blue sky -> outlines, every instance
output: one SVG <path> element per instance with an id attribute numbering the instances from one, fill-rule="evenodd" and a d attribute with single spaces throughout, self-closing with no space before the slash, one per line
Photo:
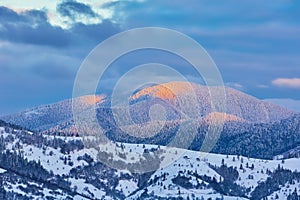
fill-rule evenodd
<path id="1" fill-rule="evenodd" d="M 243 1 L 233 0 L 191 0 L 187 1 L 177 0 L 168 1 L 154 0 L 112 0 L 95 1 L 55 0 L 51 1 L 29 0 L 25 1 L 13 0 L 1 0 L 0 8 L 0 115 L 18 111 L 30 107 L 55 102 L 72 96 L 72 90 L 74 79 L 82 61 L 97 44 L 116 33 L 132 28 L 150 26 L 156 26 L 174 29 L 188 35 L 197 41 L 207 50 L 218 66 L 226 85 L 263 99 L 268 98 L 281 98 L 300 99 L 300 2 L 296 0 L 268 0 L 263 2 L 258 0 L 247 0 Z M 157 52 L 129 57 L 131 61 L 127 59 L 123 64 L 129 67 L 133 59 L 138 63 L 153 61 L 147 57 L 161 58 L 154 61 L 163 62 L 168 56 L 158 56 Z"/>

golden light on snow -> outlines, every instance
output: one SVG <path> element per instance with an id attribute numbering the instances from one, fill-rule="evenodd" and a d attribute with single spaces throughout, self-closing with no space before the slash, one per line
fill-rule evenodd
<path id="1" fill-rule="evenodd" d="M 80 101 L 80 103 L 84 106 L 89 106 L 93 105 L 97 103 L 101 103 L 104 102 L 105 96 L 101 95 L 103 96 L 90 95 L 85 96 L 79 97 Z"/>
<path id="2" fill-rule="evenodd" d="M 133 101 L 143 96 L 147 95 L 151 95 L 155 97 L 160 98 L 164 100 L 172 100 L 176 98 L 176 96 L 185 94 L 192 89 L 192 85 L 190 83 L 186 82 L 171 82 L 163 84 L 162 84 L 147 88 L 144 89 L 140 91 L 131 97 Z"/>

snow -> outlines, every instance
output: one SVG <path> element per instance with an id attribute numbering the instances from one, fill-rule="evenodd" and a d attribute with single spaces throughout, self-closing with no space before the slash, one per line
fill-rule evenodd
<path id="1" fill-rule="evenodd" d="M 5 173 L 7 171 L 4 169 L 0 168 L 0 174 Z"/>
<path id="2" fill-rule="evenodd" d="M 137 189 L 138 189 L 137 183 L 131 181 L 125 180 L 120 180 L 118 186 L 116 188 L 117 190 L 122 191 L 123 191 L 124 195 L 126 196 L 130 194 Z"/>
<path id="3" fill-rule="evenodd" d="M 12 191 L 23 195 L 27 195 L 20 189 L 18 188 L 21 186 L 26 187 L 26 185 L 22 184 L 10 184 L 10 183 L 6 186 L 8 189 L 8 191 Z"/>
<path id="4" fill-rule="evenodd" d="M 159 180 L 159 182 L 163 182 L 163 185 L 167 187 L 167 190 L 163 189 L 159 184 L 154 184 L 147 187 L 149 195 L 152 191 L 155 194 L 159 194 L 160 197 L 178 196 L 178 187 L 173 188 L 167 186 L 172 185 L 172 178 L 176 177 L 179 171 L 193 171 L 197 170 L 197 174 L 202 175 L 206 175 L 211 177 L 215 177 L 217 181 L 222 180 L 222 177 L 215 171 L 209 167 L 209 164 L 221 167 L 223 159 L 225 165 L 235 167 L 239 173 L 239 177 L 236 182 L 237 184 L 250 189 L 249 195 L 259 183 L 265 181 L 269 177 L 265 170 L 275 171 L 279 165 L 286 169 L 290 169 L 291 171 L 295 171 L 299 170 L 300 163 L 300 159 L 294 158 L 285 160 L 283 164 L 281 160 L 265 160 L 249 158 L 241 156 L 204 153 L 180 149 L 176 149 L 177 153 L 182 156 L 165 167 L 158 170 L 151 176 L 152 181 L 155 177 L 159 177 L 165 173 L 169 173 L 164 181 Z M 211 197 L 215 196 L 220 198 L 220 194 L 213 195 L 213 189 L 189 190 L 180 187 L 181 196 L 187 198 L 188 194 L 196 194 Z M 172 149 L 164 147 L 159 147 L 162 149 L 166 149 L 164 156 L 171 158 L 173 158 L 174 151 Z M 133 144 L 125 144 L 126 149 L 130 148 L 135 149 Z M 197 181 L 195 177 L 191 177 L 190 183 L 195 184 Z M 236 197 L 224 197 L 224 199 L 236 199 Z M 129 198 L 135 198 L 141 193 L 138 193 L 134 196 Z M 250 174 L 254 179 L 248 179 Z M 242 163 L 243 169 L 239 169 Z M 251 169 L 252 164 L 254 165 L 254 169 Z M 150 148 L 147 144 L 145 148 Z M 151 145 L 151 149 L 156 147 Z M 183 174 L 188 177 L 187 173 Z M 247 163 L 249 167 L 246 167 Z"/>
<path id="5" fill-rule="evenodd" d="M 293 171 L 298 171 L 298 173 L 300 169 L 299 165 L 300 166 L 299 158 L 289 158 L 291 159 L 287 159 L 283 162 L 285 163 L 280 165 L 284 166 L 282 167 L 289 169 Z"/>
<path id="6" fill-rule="evenodd" d="M 75 195 L 73 198 L 73 200 L 85 200 L 87 199 L 83 197 L 78 195 Z"/>
<path id="7" fill-rule="evenodd" d="M 38 111 L 34 110 L 30 110 L 26 112 L 23 114 L 27 117 L 31 116 L 32 115 L 39 115 L 40 113 Z"/>
<path id="8" fill-rule="evenodd" d="M 289 194 L 293 193 L 295 188 L 297 188 L 297 192 L 299 195 L 300 191 L 300 183 L 298 182 L 294 184 L 286 184 L 280 188 L 280 190 L 275 192 L 270 195 L 268 199 L 276 199 L 276 194 L 277 194 L 279 198 L 277 199 L 286 199 Z"/>
<path id="9" fill-rule="evenodd" d="M 29 145 L 24 145 L 23 147 L 24 153 L 25 151 L 24 156 L 29 160 L 33 160 L 41 163 L 42 166 L 48 171 L 53 171 L 54 174 L 62 175 L 64 174 L 68 174 L 71 168 L 71 166 L 67 165 L 64 164 L 64 159 L 57 149 L 49 148 L 48 147 L 45 154 L 43 154 L 42 149 Z M 51 157 L 49 154 L 50 151 L 53 151 L 53 155 Z"/>
<path id="10" fill-rule="evenodd" d="M 222 164 L 222 159 L 227 167 L 233 167 L 238 170 L 239 176 L 236 182 L 239 185 L 250 189 L 249 195 L 260 182 L 266 181 L 269 176 L 266 172 L 268 170 L 272 171 L 276 170 L 279 165 L 286 169 L 293 171 L 299 171 L 300 159 L 296 158 L 287 159 L 283 162 L 280 160 L 265 160 L 233 155 L 227 155 L 199 152 L 176 148 L 152 145 L 134 144 L 122 144 L 123 148 L 121 148 L 121 143 L 115 143 L 117 144 L 99 145 L 102 151 L 112 150 L 114 154 L 113 159 L 131 163 L 137 162 L 141 159 L 147 159 L 143 153 L 145 149 L 159 149 L 159 156 L 162 161 L 160 168 L 151 175 L 150 180 L 154 180 L 157 177 L 161 177 L 165 174 L 165 179 L 159 178 L 157 183 L 147 185 L 148 194 L 154 193 L 156 195 L 162 197 L 179 197 L 178 191 L 180 190 L 180 195 L 184 200 L 188 197 L 192 199 L 192 195 L 198 196 L 206 198 L 210 197 L 214 199 L 223 197 L 211 188 L 205 187 L 198 189 L 190 189 L 188 190 L 173 183 L 172 179 L 176 177 L 180 170 L 185 177 L 190 178 L 189 182 L 194 186 L 199 182 L 209 185 L 200 179 L 188 174 L 187 171 L 193 172 L 197 171 L 197 175 L 206 175 L 219 181 L 223 181 L 223 177 L 210 167 L 210 165 L 220 167 Z M 86 148 L 66 154 L 61 153 L 60 149 L 56 149 L 49 147 L 39 148 L 32 145 L 22 144 L 16 137 L 14 141 L 5 146 L 7 150 L 12 150 L 17 142 L 21 143 L 21 148 L 18 150 L 25 158 L 39 162 L 47 171 L 51 171 L 56 175 L 69 175 L 71 169 L 80 166 L 88 166 L 87 162 L 83 160 L 78 160 L 78 157 L 87 154 L 97 161 L 98 150 L 91 148 Z M 68 178 L 71 183 L 71 187 L 79 193 L 93 197 L 109 199 L 105 192 L 88 183 L 83 179 Z M 131 179 L 121 179 L 115 189 L 121 191 L 129 199 L 135 199 L 145 191 L 143 189 L 131 196 L 132 193 L 138 189 L 137 180 Z M 300 183 L 296 182 L 295 184 L 287 184 L 269 196 L 271 199 L 278 195 L 280 199 L 285 199 L 287 195 L 297 188 L 300 194 Z M 13 191 L 23 195 L 25 193 L 17 187 L 20 186 L 27 187 L 21 184 L 13 185 L 9 184 L 4 186 L 9 191 Z M 123 170 L 117 169 L 116 174 L 119 178 L 123 174 L 132 174 L 127 170 Z M 43 192 L 45 196 L 54 196 L 49 189 L 43 187 Z M 55 196 L 55 199 L 65 199 L 66 197 L 61 190 L 61 195 Z M 119 157 L 115 153 L 120 152 L 126 154 L 126 159 Z M 63 137 L 64 140 L 78 140 L 81 138 L 67 137 Z M 243 199 L 238 197 L 224 196 L 223 199 Z M 1 135 L 8 136 L 3 127 L 0 127 Z M 0 174 L 5 173 L 5 169 L 0 168 Z M 85 199 L 77 195 L 73 199 Z M 148 155 L 155 155 L 151 151 Z M 108 180 L 101 180 L 105 184 Z M 254 164 L 254 169 L 249 168 Z M 239 169 L 242 163 L 243 169 Z M 38 199 L 36 196 L 31 199 Z M 72 162 L 72 167 L 68 164 Z M 254 178 L 249 179 L 249 175 Z M 44 136 L 50 138 L 51 136 Z M 246 167 L 247 163 L 249 167 Z"/>
<path id="11" fill-rule="evenodd" d="M 50 148 L 52 147 L 47 147 L 44 154 L 42 149 L 31 145 L 25 145 L 24 143 L 23 148 L 24 155 L 28 160 L 32 160 L 39 161 L 44 168 L 49 171 L 51 171 L 55 174 L 61 175 L 65 175 L 69 174 L 70 170 L 75 167 L 80 166 L 89 165 L 86 163 L 87 162 L 82 160 L 78 161 L 78 157 L 83 155 L 87 153 L 89 155 L 94 159 L 96 159 L 96 157 L 97 153 L 95 149 L 84 149 L 71 154 L 67 155 L 62 154 L 58 149 Z M 67 164 L 63 163 L 65 158 L 67 159 Z M 71 167 L 68 163 L 71 161 L 73 164 Z M 52 152 L 52 156 L 51 157 L 50 152 Z"/>
<path id="12" fill-rule="evenodd" d="M 93 197 L 98 197 L 105 196 L 105 192 L 100 190 L 92 185 L 90 184 L 85 183 L 85 180 L 83 179 L 78 179 L 72 178 L 68 180 L 71 182 L 73 188 L 74 188 L 76 187 L 76 191 L 81 194 L 82 194 L 89 196 L 91 192 L 94 196 L 90 196 Z"/>

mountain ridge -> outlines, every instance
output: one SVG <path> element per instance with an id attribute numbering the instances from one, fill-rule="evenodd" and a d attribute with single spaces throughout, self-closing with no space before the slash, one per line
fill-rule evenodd
<path id="1" fill-rule="evenodd" d="M 259 158 L 271 158 L 287 151 L 300 145 L 299 136 L 299 127 L 300 115 L 296 113 L 270 103 L 264 102 L 241 92 L 228 88 L 224 88 L 227 95 L 227 113 L 222 113 L 216 112 L 211 108 L 209 96 L 209 90 L 217 89 L 193 84 L 194 89 L 188 90 L 187 83 L 178 82 L 157 86 L 157 85 L 144 88 L 134 93 L 134 101 L 125 106 L 110 107 L 111 96 L 95 96 L 81 97 L 84 101 L 79 104 L 82 111 L 78 113 L 83 116 L 80 126 L 74 123 L 71 99 L 60 102 L 56 104 L 48 105 L 30 110 L 41 114 L 25 115 L 29 111 L 6 117 L 7 121 L 28 127 L 32 130 L 41 130 L 44 135 L 74 135 L 79 136 L 99 134 L 104 134 L 109 140 L 126 143 L 138 143 L 162 145 L 167 145 L 173 140 L 180 129 L 180 127 L 187 123 L 190 125 L 184 129 L 184 136 L 189 138 L 189 144 L 184 147 L 178 143 L 174 143 L 175 147 L 185 148 L 193 150 L 200 150 L 205 138 L 209 134 L 213 134 L 208 130 L 215 125 L 221 123 L 222 127 L 219 131 L 220 136 L 217 141 L 216 146 L 212 149 L 214 153 L 220 153 L 237 154 Z M 181 94 L 177 94 L 176 98 L 170 98 L 170 87 L 167 98 L 161 99 L 156 94 L 162 95 L 160 89 L 165 90 L 166 86 L 171 85 Z M 101 130 L 91 126 L 84 120 L 93 120 L 101 126 Z M 196 94 L 196 104 L 190 102 L 191 93 Z M 93 108 L 96 108 L 96 119 L 91 118 L 93 115 Z M 115 114 L 118 113 L 119 121 L 116 121 Z M 190 111 L 196 113 L 196 115 L 191 115 Z M 178 86 L 185 85 L 183 89 Z"/>
<path id="2" fill-rule="evenodd" d="M 164 84 L 156 85 L 144 88 L 136 92 L 130 98 L 131 102 L 129 106 L 132 111 L 131 114 L 138 122 L 145 122 L 149 121 L 149 110 L 153 104 L 159 104 L 169 111 L 173 113 L 168 120 L 179 119 L 185 116 L 181 114 L 189 115 L 196 112 L 193 117 L 199 118 L 207 116 L 214 111 L 211 106 L 210 94 L 210 90 L 214 90 L 213 86 L 210 88 L 193 83 L 179 82 L 170 82 Z M 239 91 L 226 87 L 224 90 L 227 98 L 226 105 L 227 109 L 226 114 L 230 115 L 242 120 L 255 123 L 267 123 L 287 118 L 296 113 L 284 108 L 268 102 L 263 101 Z M 65 122 L 72 121 L 72 98 L 55 103 L 41 106 L 29 109 L 13 114 L 1 117 L 4 120 L 34 130 L 46 130 Z M 107 95 L 91 95 L 78 98 L 87 99 L 86 107 L 96 104 L 98 110 L 99 107 L 110 108 L 110 97 Z M 191 95 L 197 98 L 195 102 L 191 102 Z M 184 109 L 180 110 L 180 105 L 184 105 Z"/>

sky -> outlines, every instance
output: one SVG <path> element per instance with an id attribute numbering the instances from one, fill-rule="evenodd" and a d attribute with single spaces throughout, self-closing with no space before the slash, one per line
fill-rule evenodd
<path id="1" fill-rule="evenodd" d="M 182 32 L 194 39 L 206 49 L 220 70 L 225 85 L 232 87 L 261 99 L 287 99 L 300 100 L 300 0 L 267 0 L 263 2 L 259 0 L 214 0 L 191 0 L 187 1 L 177 0 L 168 1 L 154 0 L 54 0 L 50 1 L 42 0 L 0 0 L 0 115 L 16 112 L 27 108 L 50 103 L 72 97 L 72 90 L 77 71 L 85 58 L 96 45 L 113 35 L 133 28 L 146 27 L 150 26 L 167 28 Z M 129 55 L 127 59 L 118 61 L 118 65 L 123 65 L 125 71 L 135 64 L 141 64 L 145 62 L 159 62 L 173 64 L 176 59 L 170 59 L 170 55 L 166 55 L 154 51 Z M 177 65 L 182 64 L 183 70 L 190 74 L 188 67 L 178 60 Z M 300 101 L 288 101 L 296 104 Z M 112 70 L 112 74 L 119 72 Z"/>

